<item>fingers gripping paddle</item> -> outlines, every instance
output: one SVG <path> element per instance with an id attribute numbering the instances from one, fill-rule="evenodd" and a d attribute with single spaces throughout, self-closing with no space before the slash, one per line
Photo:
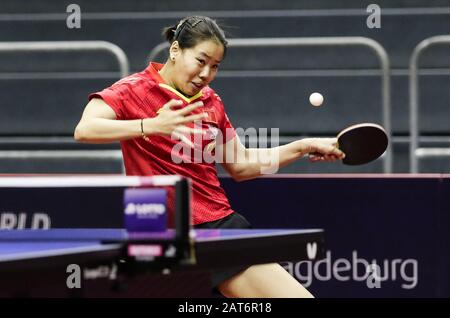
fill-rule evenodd
<path id="1" fill-rule="evenodd" d="M 383 127 L 372 123 L 364 123 L 350 126 L 340 132 L 337 137 L 338 141 L 338 148 L 345 153 L 345 157 L 342 162 L 347 165 L 360 165 L 368 163 L 378 158 L 386 151 L 388 144 L 388 137 Z"/>

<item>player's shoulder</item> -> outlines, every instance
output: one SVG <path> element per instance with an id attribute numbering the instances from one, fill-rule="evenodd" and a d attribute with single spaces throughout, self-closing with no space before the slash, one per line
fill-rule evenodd
<path id="1" fill-rule="evenodd" d="M 157 83 L 146 71 L 142 71 L 127 76 L 119 80 L 111 85 L 111 89 L 117 89 L 126 88 L 132 90 L 138 90 L 142 88 L 149 89 L 157 85 Z"/>

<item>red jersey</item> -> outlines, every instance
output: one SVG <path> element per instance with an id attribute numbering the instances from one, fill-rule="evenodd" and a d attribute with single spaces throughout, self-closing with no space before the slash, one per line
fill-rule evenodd
<path id="1" fill-rule="evenodd" d="M 182 108 L 196 101 L 202 101 L 204 106 L 195 110 L 192 114 L 206 112 L 209 116 L 202 121 L 195 123 L 196 129 L 200 127 L 207 132 L 204 137 L 193 137 L 194 149 L 185 146 L 178 140 L 172 139 L 168 136 L 151 135 L 147 141 L 140 137 L 121 141 L 121 147 L 127 175 L 149 176 L 154 175 L 181 175 L 192 179 L 192 224 L 198 224 L 217 220 L 233 213 L 225 193 L 220 184 L 213 159 L 215 142 L 225 142 L 235 137 L 236 133 L 225 113 L 223 104 L 219 96 L 209 87 L 203 88 L 198 94 L 189 98 L 183 95 L 165 83 L 158 72 L 162 68 L 163 64 L 151 63 L 144 71 L 136 73 L 122 79 L 100 92 L 94 93 L 89 96 L 89 100 L 93 98 L 100 98 L 114 110 L 118 120 L 129 120 L 156 117 L 159 109 L 171 99 L 183 100 Z M 194 122 L 187 126 L 194 127 Z"/>

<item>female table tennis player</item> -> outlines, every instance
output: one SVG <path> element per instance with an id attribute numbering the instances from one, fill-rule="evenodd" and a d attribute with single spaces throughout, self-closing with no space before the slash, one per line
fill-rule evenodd
<path id="1" fill-rule="evenodd" d="M 342 159 L 344 154 L 336 148 L 336 138 L 302 139 L 279 147 L 268 149 L 247 149 L 240 141 L 226 114 L 220 97 L 208 86 L 213 80 L 226 53 L 227 43 L 223 30 L 209 17 L 192 16 L 182 19 L 176 25 L 166 28 L 163 33 L 170 43 L 169 56 L 164 64 L 150 63 L 145 70 L 122 79 L 111 86 L 89 96 L 89 101 L 75 130 L 74 137 L 78 142 L 101 143 L 120 141 L 127 175 L 183 175 L 192 179 L 192 223 L 197 228 L 249 228 L 250 224 L 243 216 L 233 211 L 219 182 L 214 162 L 196 161 L 186 162 L 186 154 L 174 151 L 181 143 L 198 150 L 221 155 L 223 168 L 237 181 L 252 179 L 262 174 L 264 169 L 263 163 L 248 158 L 257 158 L 263 150 L 277 157 L 277 164 L 281 167 L 309 153 L 315 153 L 314 161 L 330 161 Z M 264 264 L 215 273 L 213 283 L 225 297 L 313 297 L 310 293 L 278 264 Z M 201 143 L 191 143 L 201 135 Z"/>

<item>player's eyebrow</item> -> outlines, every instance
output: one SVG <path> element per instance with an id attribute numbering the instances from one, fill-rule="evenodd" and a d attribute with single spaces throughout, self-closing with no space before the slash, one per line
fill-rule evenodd
<path id="1" fill-rule="evenodd" d="M 204 56 L 205 57 L 209 59 L 211 59 L 211 57 L 209 55 L 202 51 L 201 50 L 199 54 Z M 221 61 L 215 60 L 214 61 L 219 64 Z"/>

